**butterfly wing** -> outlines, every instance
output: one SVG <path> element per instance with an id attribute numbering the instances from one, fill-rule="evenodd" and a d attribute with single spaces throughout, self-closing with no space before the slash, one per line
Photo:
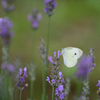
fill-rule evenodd
<path id="1" fill-rule="evenodd" d="M 77 59 L 81 57 L 83 52 L 83 51 L 77 48 L 69 47 L 68 47 L 62 50 L 63 60 L 64 58 L 64 64 L 68 67 L 72 67 L 76 65 L 77 63 Z"/>
<path id="2" fill-rule="evenodd" d="M 76 65 L 77 63 L 77 59 L 72 57 L 69 55 L 65 55 L 63 56 L 64 62 L 64 63 L 66 66 L 71 68 L 72 67 Z"/>
<path id="3" fill-rule="evenodd" d="M 82 56 L 83 52 L 81 49 L 77 48 L 72 48 L 72 50 L 73 56 L 77 58 L 78 59 Z"/>

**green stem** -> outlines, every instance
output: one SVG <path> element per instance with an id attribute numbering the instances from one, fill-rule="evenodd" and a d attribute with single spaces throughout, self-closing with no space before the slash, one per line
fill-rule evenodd
<path id="1" fill-rule="evenodd" d="M 14 100 L 18 100 L 18 89 L 16 89 L 15 93 Z"/>
<path id="2" fill-rule="evenodd" d="M 34 52 L 35 40 L 35 30 L 32 37 L 33 41 L 32 45 L 33 43 L 32 48 L 32 50 L 31 53 L 32 51 L 31 56 L 31 62 L 33 62 L 34 55 L 32 55 L 36 53 Z"/>
<path id="3" fill-rule="evenodd" d="M 46 64 L 45 73 L 44 86 L 44 94 L 43 92 L 44 96 L 44 99 L 42 100 L 46 100 L 46 88 L 47 82 L 46 81 L 47 75 L 48 63 L 48 56 L 49 44 L 49 40 L 50 28 L 50 18 L 49 16 L 48 23 L 48 27 L 47 40 L 47 47 L 46 51 L 47 49 L 46 58 Z"/>
<path id="4" fill-rule="evenodd" d="M 45 87 L 45 86 L 44 82 L 45 84 L 44 80 L 45 82 L 44 77 L 44 67 L 42 67 L 42 80 L 43 84 L 42 82 L 43 86 L 43 93 L 44 93 Z M 42 94 L 42 100 L 44 100 L 44 97 L 43 99 L 44 95 L 44 94 Z"/>
<path id="5" fill-rule="evenodd" d="M 31 82 L 30 87 L 30 99 L 32 100 L 33 98 L 33 81 L 31 79 L 30 84 Z"/>
<path id="6" fill-rule="evenodd" d="M 10 100 L 13 100 L 13 92 L 11 82 L 11 77 L 9 77 L 9 87 L 7 88 L 11 89 L 9 91 L 9 96 Z"/>
<path id="7" fill-rule="evenodd" d="M 35 55 L 34 49 L 35 43 L 35 30 L 32 37 L 33 41 L 32 45 L 33 43 L 32 47 L 32 49 L 31 53 L 32 51 L 31 56 L 31 62 L 33 62 L 33 57 L 34 59 L 33 51 Z M 30 80 L 30 96 L 31 100 L 33 99 L 33 82 L 34 81 Z"/>
<path id="8" fill-rule="evenodd" d="M 45 74 L 44 73 L 45 77 L 44 80 L 45 78 L 44 83 L 44 96 L 43 100 L 46 100 L 46 89 L 47 81 L 46 83 L 47 73 L 47 69 L 46 67 Z"/>
<path id="9" fill-rule="evenodd" d="M 81 83 L 77 83 L 76 93 L 79 97 L 81 92 L 80 92 L 82 89 L 82 83 L 80 82 Z"/>
<path id="10" fill-rule="evenodd" d="M 46 56 L 47 66 L 48 68 L 48 57 L 49 45 L 49 40 L 50 28 L 50 18 L 52 17 L 49 17 L 48 24 L 48 28 L 47 41 L 47 55 Z"/>
<path id="11" fill-rule="evenodd" d="M 20 100 L 21 100 L 22 92 L 22 90 L 20 90 Z"/>
<path id="12" fill-rule="evenodd" d="M 52 100 L 54 100 L 54 86 L 52 86 Z"/>
<path id="13" fill-rule="evenodd" d="M 5 88 L 3 87 L 5 87 L 3 83 L 3 85 L 2 88 L 3 86 L 2 93 L 2 100 L 5 100 L 5 96 L 4 95 Z M 1 73 L 2 77 L 4 77 L 4 73 L 3 69 L 1 69 Z M 4 78 L 3 81 L 4 83 Z"/>

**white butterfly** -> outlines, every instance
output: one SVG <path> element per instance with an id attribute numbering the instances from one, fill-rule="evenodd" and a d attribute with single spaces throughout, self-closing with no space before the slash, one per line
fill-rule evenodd
<path id="1" fill-rule="evenodd" d="M 73 67 L 77 64 L 77 60 L 82 56 L 83 52 L 81 49 L 73 47 L 69 47 L 62 49 L 61 53 L 62 53 L 64 61 L 64 64 L 68 67 Z"/>

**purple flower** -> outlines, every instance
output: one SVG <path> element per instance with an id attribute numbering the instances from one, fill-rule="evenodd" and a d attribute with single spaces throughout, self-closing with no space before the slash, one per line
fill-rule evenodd
<path id="1" fill-rule="evenodd" d="M 42 18 L 42 17 L 41 13 L 38 13 L 37 18 L 39 20 L 43 19 Z"/>
<path id="2" fill-rule="evenodd" d="M 65 89 L 64 89 L 63 85 L 59 85 L 55 90 L 55 94 L 56 98 L 60 99 L 61 100 L 65 99 L 66 93 Z"/>
<path id="3" fill-rule="evenodd" d="M 26 66 L 24 69 L 24 74 L 26 74 L 27 70 Z"/>
<path id="4" fill-rule="evenodd" d="M 78 79 L 88 80 L 87 79 L 90 73 L 94 68 L 96 64 L 94 63 L 94 59 L 95 59 L 93 55 L 94 55 L 94 49 L 90 49 L 89 55 L 87 56 L 83 56 L 79 61 L 77 65 L 77 70 L 75 74 Z"/>
<path id="5" fill-rule="evenodd" d="M 8 66 L 9 71 L 13 73 L 14 71 L 15 73 L 15 69 L 13 65 L 11 64 L 9 64 L 9 68 Z"/>
<path id="6" fill-rule="evenodd" d="M 91 69 L 91 66 L 90 66 L 92 59 L 88 56 L 83 56 L 79 61 L 77 65 L 77 70 L 75 74 L 76 76 L 76 78 L 80 79 L 87 80 L 89 74 Z"/>
<path id="7" fill-rule="evenodd" d="M 22 73 L 22 68 L 20 68 L 19 70 L 20 76 Z"/>
<path id="8" fill-rule="evenodd" d="M 49 3 L 53 0 L 45 0 L 45 5 L 49 5 L 47 4 Z"/>
<path id="9" fill-rule="evenodd" d="M 98 80 L 98 84 L 95 86 L 98 86 L 100 89 L 100 80 Z"/>
<path id="10" fill-rule="evenodd" d="M 3 70 L 7 73 L 11 74 L 15 72 L 15 69 L 13 65 L 11 64 L 7 64 L 5 61 L 4 64 L 3 62 L 1 66 Z"/>
<path id="11" fill-rule="evenodd" d="M 27 68 L 26 67 L 22 70 L 20 67 L 19 72 L 19 80 L 15 86 L 18 86 L 19 89 L 22 90 L 26 87 L 25 80 L 26 77 L 28 77 L 27 74 Z"/>
<path id="12" fill-rule="evenodd" d="M 13 3 L 11 2 L 15 0 L 9 0 L 9 3 L 8 0 L 2 0 L 2 2 L 1 3 L 4 10 L 4 11 L 8 13 L 13 11 L 15 9 L 15 5 L 10 5 Z"/>
<path id="13" fill-rule="evenodd" d="M 24 77 L 28 77 L 27 74 L 27 68 L 25 67 L 23 71 L 24 73 Z"/>
<path id="14" fill-rule="evenodd" d="M 39 25 L 39 22 L 42 18 L 42 16 L 40 12 L 39 14 L 37 9 L 33 9 L 33 10 L 32 14 L 29 14 L 28 16 L 28 20 L 31 22 L 32 26 L 31 24 L 32 29 L 37 29 Z"/>
<path id="15" fill-rule="evenodd" d="M 62 92 L 64 90 L 63 85 L 59 85 L 58 87 L 58 91 Z"/>
<path id="16" fill-rule="evenodd" d="M 47 15 L 50 16 L 54 14 L 53 10 L 55 9 L 56 5 L 56 1 L 54 0 L 45 0 L 45 3 L 44 3 L 46 6 L 44 10 Z"/>
<path id="17" fill-rule="evenodd" d="M 60 53 L 60 51 L 58 51 L 58 58 L 59 60 L 59 56 L 63 54 Z M 56 52 L 54 52 L 54 57 L 56 57 Z"/>
<path id="18" fill-rule="evenodd" d="M 53 86 L 53 84 L 56 84 L 56 80 L 54 79 L 51 80 Z"/>
<path id="19" fill-rule="evenodd" d="M 6 18 L 0 18 L 0 35 L 2 39 L 4 44 L 7 45 L 9 44 L 12 36 L 13 36 L 13 32 L 11 30 L 12 26 L 12 22 Z"/>
<path id="20" fill-rule="evenodd" d="M 50 57 L 49 55 L 48 59 L 50 63 L 54 64 L 54 62 L 51 55 Z"/>
<path id="21" fill-rule="evenodd" d="M 32 15 L 30 13 L 30 16 L 29 14 L 27 19 L 30 21 L 32 21 Z"/>
<path id="22" fill-rule="evenodd" d="M 61 83 L 65 83 L 65 80 L 63 79 L 62 78 Z"/>
<path id="23" fill-rule="evenodd" d="M 48 77 L 47 78 L 46 81 L 48 81 L 50 83 L 51 86 L 55 87 L 55 96 L 56 96 L 56 100 L 60 99 L 60 100 L 63 100 L 65 98 L 66 93 L 64 87 L 63 83 L 65 83 L 64 78 L 63 78 L 62 72 L 58 70 L 61 69 L 59 68 L 60 63 L 59 60 L 60 58 L 59 58 L 56 56 L 56 52 L 53 53 L 54 54 L 54 57 L 51 56 L 49 56 L 49 62 L 51 62 L 52 65 L 51 75 L 50 75 L 50 78 Z M 51 77 L 51 80 L 50 80 Z M 59 53 L 59 52 L 58 52 Z M 58 55 L 59 55 L 59 54 Z"/>
<path id="24" fill-rule="evenodd" d="M 54 52 L 54 57 L 56 57 L 56 52 Z"/>
<path id="25" fill-rule="evenodd" d="M 2 1 L 1 3 L 4 8 L 7 8 L 7 2 L 3 0 Z"/>
<path id="26" fill-rule="evenodd" d="M 59 77 L 61 77 L 62 76 L 62 72 L 59 72 Z"/>
<path id="27" fill-rule="evenodd" d="M 58 51 L 58 59 L 60 55 L 63 55 L 59 52 L 61 51 Z"/>
<path id="28" fill-rule="evenodd" d="M 32 27 L 36 28 L 34 29 L 38 28 L 38 21 L 33 21 Z"/>
<path id="29" fill-rule="evenodd" d="M 59 97 L 60 100 L 62 100 L 66 97 L 65 96 L 62 92 Z"/>
<path id="30" fill-rule="evenodd" d="M 57 87 L 55 90 L 55 95 L 58 96 L 59 96 L 59 92 Z"/>
<path id="31" fill-rule="evenodd" d="M 52 64 L 52 68 L 51 73 L 53 74 L 50 75 L 51 79 L 51 83 L 50 80 L 49 76 L 48 78 L 47 76 L 48 81 L 50 84 L 51 85 L 55 85 L 53 86 L 57 85 L 57 86 L 62 83 L 64 83 L 64 81 L 63 77 L 62 72 L 59 71 L 59 67 L 57 67 L 61 64 L 60 63 L 59 61 L 58 63 L 59 59 L 60 58 L 56 57 L 56 52 L 52 53 L 54 54 L 54 57 L 50 56 L 48 58 L 49 62 Z M 59 53 L 59 52 L 58 51 L 58 53 Z"/>
<path id="32" fill-rule="evenodd" d="M 50 78 L 48 76 L 46 80 L 47 81 L 50 83 Z"/>
<path id="33" fill-rule="evenodd" d="M 20 77 L 20 81 L 22 84 L 25 80 L 24 81 L 25 78 L 24 77 Z"/>

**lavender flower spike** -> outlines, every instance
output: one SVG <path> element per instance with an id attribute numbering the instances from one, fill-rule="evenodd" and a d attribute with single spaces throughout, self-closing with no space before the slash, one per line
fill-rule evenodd
<path id="1" fill-rule="evenodd" d="M 15 0 L 9 0 L 9 3 L 8 0 L 2 0 L 2 2 L 1 3 L 3 8 L 5 12 L 9 13 L 13 11 L 15 9 L 15 5 L 11 5 L 11 3 Z"/>
<path id="2" fill-rule="evenodd" d="M 89 81 L 83 81 L 84 86 L 83 89 L 82 93 L 79 100 L 89 100 L 89 97 L 86 96 L 90 93 L 89 90 Z"/>
<path id="3" fill-rule="evenodd" d="M 25 83 L 25 78 L 28 77 L 27 74 L 27 68 L 26 67 L 22 70 L 20 67 L 19 72 L 19 80 L 16 84 L 15 86 L 18 86 L 19 89 L 22 90 L 29 85 Z"/>
<path id="4" fill-rule="evenodd" d="M 90 48 L 89 56 L 90 56 L 92 60 L 91 63 L 91 70 L 89 71 L 92 71 L 96 65 L 94 62 L 95 57 L 94 56 L 94 49 Z"/>
<path id="5" fill-rule="evenodd" d="M 89 55 L 87 56 L 82 56 L 81 60 L 80 58 L 78 65 L 77 63 L 77 70 L 75 76 L 76 74 L 76 78 L 80 79 L 87 80 L 90 73 L 94 68 L 96 64 L 94 63 L 94 59 L 95 59 L 93 55 L 94 55 L 94 49 L 90 49 Z"/>
<path id="6" fill-rule="evenodd" d="M 50 63 L 54 64 L 54 61 L 52 60 L 52 56 L 49 56 L 48 59 Z"/>
<path id="7" fill-rule="evenodd" d="M 45 0 L 45 4 L 46 6 L 44 10 L 45 12 L 48 16 L 52 16 L 54 14 L 53 10 L 55 9 L 56 5 L 57 5 L 55 0 Z"/>
<path id="8" fill-rule="evenodd" d="M 54 52 L 54 57 L 49 56 L 49 61 L 52 65 L 52 68 L 50 77 L 51 78 L 47 77 L 46 81 L 48 81 L 51 86 L 55 87 L 55 92 L 56 100 L 61 99 L 59 100 L 63 100 L 65 98 L 66 94 L 66 90 L 64 88 L 64 83 L 65 83 L 62 72 L 58 70 L 61 68 L 57 67 L 60 65 L 59 58 L 60 60 L 59 55 L 60 57 L 59 52 L 58 50 L 58 56 L 56 56 L 56 52 Z"/>
<path id="9" fill-rule="evenodd" d="M 9 45 L 10 43 L 11 37 L 13 36 L 13 32 L 11 31 L 12 27 L 13 26 L 11 21 L 7 18 L 0 18 L 0 35 L 2 39 L 4 45 Z"/>
<path id="10" fill-rule="evenodd" d="M 1 66 L 3 70 L 4 70 L 6 74 L 13 74 L 15 71 L 14 65 L 12 64 L 8 64 L 5 62 L 3 62 Z"/>
<path id="11" fill-rule="evenodd" d="M 28 19 L 31 23 L 31 26 L 33 30 L 36 30 L 38 28 L 39 24 L 39 22 L 42 18 L 42 16 L 40 12 L 39 14 L 37 9 L 33 9 L 33 10 L 32 14 L 30 14 L 28 15 Z"/>
<path id="12" fill-rule="evenodd" d="M 43 39 L 44 38 L 40 38 L 40 42 L 41 41 L 39 45 L 39 55 L 42 60 L 45 66 L 46 62 L 46 57 L 47 57 L 46 53 L 47 51 L 46 50 L 45 43 Z"/>
<path id="13" fill-rule="evenodd" d="M 88 56 L 83 56 L 79 61 L 77 65 L 77 70 L 75 74 L 76 78 L 77 78 L 81 80 L 87 80 L 89 74 L 91 69 L 90 62 L 91 64 L 91 58 Z"/>

